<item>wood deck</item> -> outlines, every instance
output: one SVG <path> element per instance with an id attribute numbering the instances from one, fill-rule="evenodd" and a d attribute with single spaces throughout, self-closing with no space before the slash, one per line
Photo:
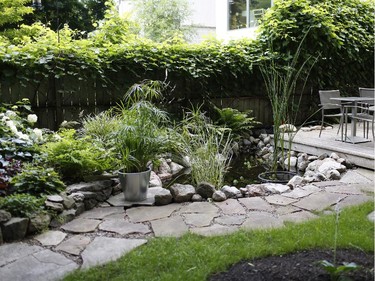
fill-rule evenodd
<path id="1" fill-rule="evenodd" d="M 324 153 L 330 153 L 334 152 L 341 157 L 346 159 L 357 166 L 373 170 L 375 170 L 374 163 L 375 163 L 374 140 L 370 137 L 370 142 L 355 144 L 340 141 L 339 139 L 341 135 L 337 135 L 338 124 L 333 127 L 334 128 L 323 130 L 320 139 L 319 136 L 319 130 L 315 130 L 306 132 L 299 130 L 293 140 L 292 150 L 303 152 L 313 155 L 320 155 Z M 361 136 L 363 135 L 361 126 L 357 130 L 357 136 Z M 348 135 L 350 135 L 350 128 L 348 128 Z"/>

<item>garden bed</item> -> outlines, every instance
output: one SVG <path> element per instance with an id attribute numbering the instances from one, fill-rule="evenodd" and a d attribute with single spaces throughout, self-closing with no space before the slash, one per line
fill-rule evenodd
<path id="1" fill-rule="evenodd" d="M 290 254 L 268 257 L 246 261 L 242 261 L 234 265 L 226 272 L 217 273 L 209 278 L 210 281 L 256 281 L 299 280 L 304 280 L 319 281 L 332 280 L 329 275 L 317 262 L 323 260 L 331 261 L 333 255 L 332 250 L 308 250 Z M 349 280 L 368 281 L 372 281 L 374 277 L 373 275 L 374 265 L 374 255 L 365 253 L 364 251 L 349 249 L 351 250 L 337 250 L 337 259 L 339 265 L 343 262 L 354 262 L 362 268 L 344 275 L 351 278 Z"/>

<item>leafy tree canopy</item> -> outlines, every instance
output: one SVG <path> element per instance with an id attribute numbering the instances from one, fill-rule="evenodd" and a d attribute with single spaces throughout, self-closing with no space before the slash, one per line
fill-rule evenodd
<path id="1" fill-rule="evenodd" d="M 161 42 L 177 36 L 182 36 L 185 40 L 189 40 L 193 35 L 192 27 L 187 24 L 192 12 L 188 0 L 135 0 L 135 12 L 137 19 L 142 29 L 143 34 L 145 37 L 157 42 Z"/>
<path id="2" fill-rule="evenodd" d="M 21 21 L 24 15 L 32 13 L 33 8 L 26 6 L 30 4 L 30 0 L 0 0 L 0 30 L 4 25 L 8 24 L 12 24 Z"/>

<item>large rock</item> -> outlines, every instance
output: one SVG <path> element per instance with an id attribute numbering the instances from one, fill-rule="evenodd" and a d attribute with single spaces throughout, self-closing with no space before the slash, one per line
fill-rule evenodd
<path id="1" fill-rule="evenodd" d="M 74 201 L 80 203 L 78 202 L 83 202 L 85 198 L 84 194 L 81 193 L 81 192 L 77 192 L 75 193 L 71 193 L 68 197 L 73 199 Z"/>
<path id="2" fill-rule="evenodd" d="M 291 187 L 293 189 L 299 186 L 300 185 L 302 185 L 303 181 L 303 177 L 297 175 L 293 177 L 287 184 L 287 186 Z"/>
<path id="3" fill-rule="evenodd" d="M 112 186 L 112 181 L 110 180 L 102 180 L 104 181 L 84 182 L 68 186 L 66 190 L 67 194 L 71 194 L 73 193 L 85 191 L 98 192 L 107 189 Z"/>
<path id="4" fill-rule="evenodd" d="M 169 164 L 171 171 L 172 175 L 176 175 L 177 174 L 184 168 L 183 166 L 178 164 L 174 162 L 172 162 Z"/>
<path id="5" fill-rule="evenodd" d="M 158 174 L 172 174 L 171 171 L 171 169 L 169 165 L 165 159 L 160 159 L 160 164 L 158 168 Z"/>
<path id="6" fill-rule="evenodd" d="M 212 196 L 216 189 L 215 190 L 215 186 L 209 183 L 205 182 L 200 182 L 197 187 L 196 192 L 198 194 L 203 198 L 207 199 L 208 198 L 212 198 Z"/>
<path id="7" fill-rule="evenodd" d="M 195 193 L 195 188 L 191 185 L 175 184 L 170 187 L 170 190 L 175 202 L 179 203 L 183 202 L 187 202 L 191 200 L 192 197 Z"/>
<path id="8" fill-rule="evenodd" d="M 64 209 L 64 207 L 62 203 L 58 203 L 52 202 L 47 200 L 46 202 L 45 200 L 45 205 L 47 209 L 50 209 L 59 213 L 63 211 Z"/>
<path id="9" fill-rule="evenodd" d="M 212 196 L 213 201 L 217 202 L 221 202 L 226 200 L 227 199 L 225 193 L 219 190 L 217 191 L 215 191 Z"/>
<path id="10" fill-rule="evenodd" d="M 69 197 L 65 194 L 61 194 L 61 196 L 63 199 L 63 205 L 65 209 L 71 209 L 75 207 L 76 207 L 76 205 L 75 200 L 71 197 Z"/>
<path id="11" fill-rule="evenodd" d="M 261 184 L 250 184 L 252 185 L 248 185 L 245 187 L 247 190 L 247 192 L 250 197 L 263 196 L 269 195 L 271 192 L 267 189 Z"/>
<path id="12" fill-rule="evenodd" d="M 149 192 L 152 192 L 154 195 L 155 201 L 155 205 L 161 206 L 162 205 L 166 205 L 171 203 L 173 198 L 171 193 L 168 189 L 160 187 L 151 187 L 153 188 L 149 188 Z"/>
<path id="13" fill-rule="evenodd" d="M 0 210 L 0 223 L 6 222 L 7 221 L 11 219 L 11 214 L 8 212 L 4 210 Z"/>
<path id="14" fill-rule="evenodd" d="M 149 183 L 149 187 L 160 187 L 162 186 L 162 182 L 158 175 L 153 171 L 151 171 L 150 179 Z"/>
<path id="15" fill-rule="evenodd" d="M 27 231 L 29 220 L 28 218 L 23 218 L 13 217 L 8 221 L 2 224 L 1 227 L 2 232 L 4 241 L 8 241 L 7 242 L 16 240 L 20 240 L 24 238 L 27 232 Z"/>
<path id="16" fill-rule="evenodd" d="M 225 185 L 221 188 L 221 190 L 226 196 L 226 198 L 237 198 L 242 197 L 242 195 L 239 189 L 238 190 L 235 186 L 231 186 Z"/>
<path id="17" fill-rule="evenodd" d="M 48 227 L 51 221 L 51 216 L 47 213 L 41 213 L 36 215 L 31 218 L 29 223 L 27 233 L 31 234 L 42 231 L 48 229 Z"/>
<path id="18" fill-rule="evenodd" d="M 51 202 L 58 203 L 63 203 L 63 198 L 59 195 L 49 195 L 48 197 L 47 195 L 47 200 Z"/>

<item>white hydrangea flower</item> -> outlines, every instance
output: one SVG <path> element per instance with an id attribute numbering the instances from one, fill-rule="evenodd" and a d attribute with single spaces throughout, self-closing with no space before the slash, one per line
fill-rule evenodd
<path id="1" fill-rule="evenodd" d="M 17 132 L 16 135 L 18 138 L 25 140 L 29 140 L 29 136 L 25 134 L 24 134 L 21 132 Z"/>
<path id="2" fill-rule="evenodd" d="M 62 139 L 61 136 L 57 135 L 59 134 L 54 134 L 53 137 L 55 141 L 60 141 Z"/>
<path id="3" fill-rule="evenodd" d="M 12 133 L 17 134 L 18 132 L 17 128 L 12 120 L 9 120 L 5 121 L 5 122 L 8 127 L 9 127 L 12 132 Z"/>
<path id="4" fill-rule="evenodd" d="M 5 115 L 11 118 L 12 117 L 16 116 L 17 115 L 14 111 L 10 110 L 7 110 L 5 113 Z"/>
<path id="5" fill-rule="evenodd" d="M 41 129 L 35 128 L 34 127 L 33 132 L 38 140 L 43 140 L 43 133 Z"/>
<path id="6" fill-rule="evenodd" d="M 29 114 L 27 117 L 27 120 L 29 123 L 33 123 L 37 122 L 38 118 L 37 115 L 33 114 Z"/>
<path id="7" fill-rule="evenodd" d="M 2 118 L 2 122 L 6 122 L 6 121 L 10 120 L 9 117 L 4 115 Z"/>

